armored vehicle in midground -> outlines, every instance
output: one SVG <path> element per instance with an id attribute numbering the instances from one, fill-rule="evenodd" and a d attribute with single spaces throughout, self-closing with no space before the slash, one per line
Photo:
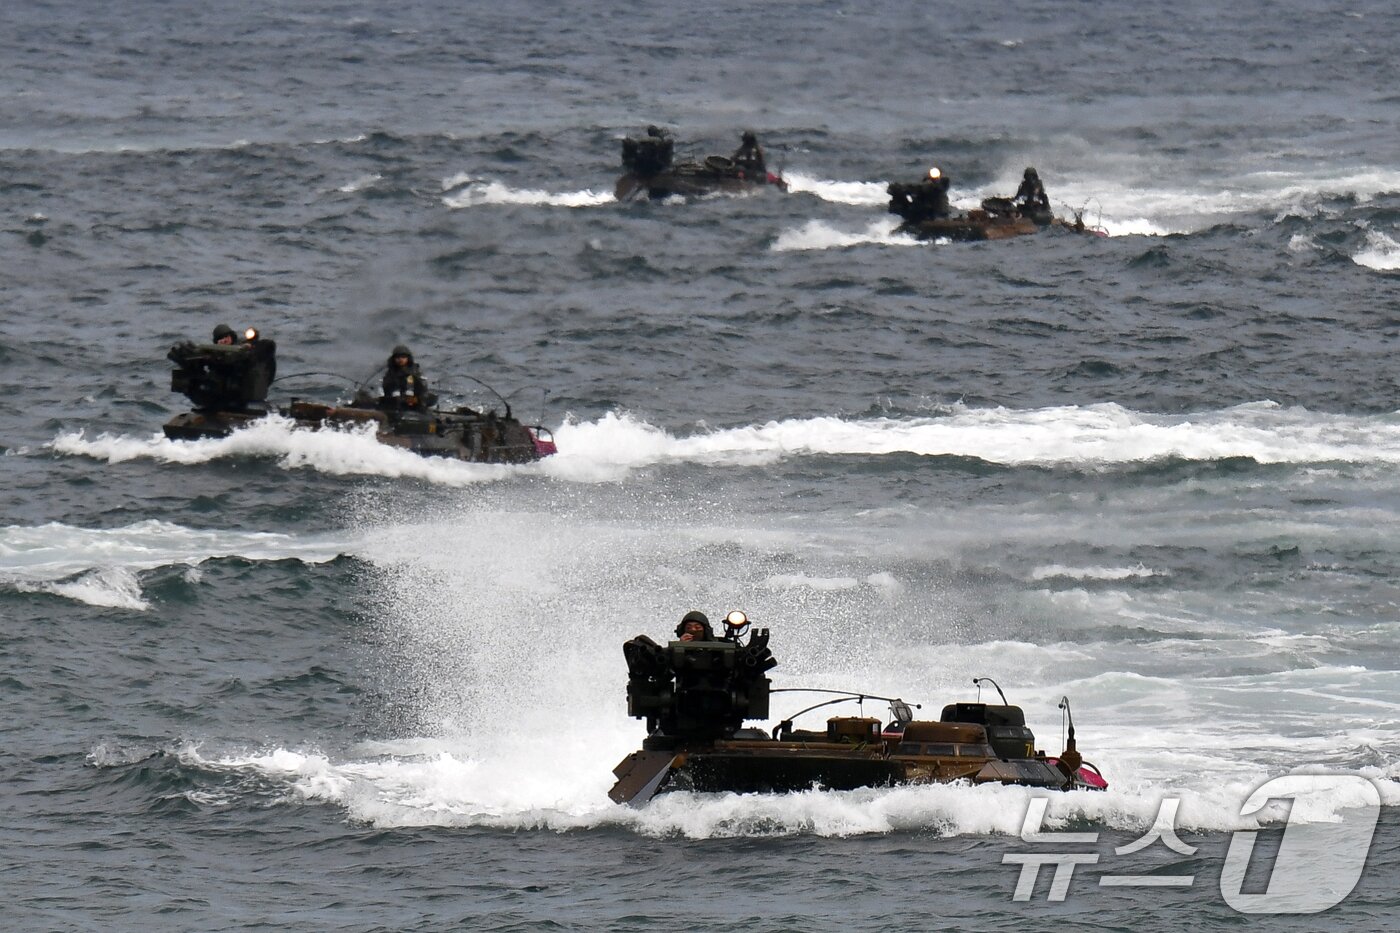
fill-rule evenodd
<path id="1" fill-rule="evenodd" d="M 348 404 L 331 404 L 294 399 L 282 407 L 269 406 L 266 398 L 276 372 L 275 344 L 249 329 L 243 341 L 227 345 L 185 342 L 175 345 L 167 355 L 174 365 L 171 382 L 172 391 L 185 395 L 193 404 L 193 410 L 175 416 L 163 426 L 166 437 L 176 440 L 222 438 L 270 414 L 280 415 L 307 429 L 344 428 L 372 425 L 377 441 L 427 456 L 444 456 L 473 462 L 512 463 L 532 461 L 556 452 L 549 430 L 539 425 L 525 425 L 512 415 L 510 404 L 501 399 L 503 411 L 457 408 L 403 407 L 359 390 Z"/>
<path id="2" fill-rule="evenodd" d="M 948 200 L 949 178 L 935 166 L 922 181 L 911 183 L 892 183 L 886 188 L 890 197 L 888 211 L 900 217 L 903 222 L 897 230 L 924 239 L 946 239 L 954 241 L 997 240 L 1038 233 L 1048 229 L 1059 229 L 1071 232 L 1103 236 L 1103 231 L 1085 225 L 1081 214 L 1070 221 L 1056 217 L 1047 206 L 1029 207 L 1007 197 L 990 197 L 982 200 L 980 208 L 964 212 L 953 212 Z"/>

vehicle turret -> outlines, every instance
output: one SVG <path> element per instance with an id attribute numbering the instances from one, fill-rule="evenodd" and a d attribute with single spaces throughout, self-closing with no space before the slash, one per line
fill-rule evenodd
<path id="1" fill-rule="evenodd" d="M 736 615 L 743 618 L 743 613 L 731 613 L 723 638 L 695 641 L 673 641 L 663 646 L 644 635 L 629 640 L 622 646 L 629 670 L 627 693 L 629 715 L 647 721 L 648 733 L 688 741 L 732 737 L 745 720 L 760 720 L 768 718 L 770 681 L 764 674 L 778 663 L 768 648 L 769 630 L 756 629 L 745 643 L 740 636 L 748 624 L 745 616 L 741 625 L 730 624 Z"/>
<path id="2" fill-rule="evenodd" d="M 628 137 L 622 141 L 622 162 L 625 170 L 641 176 L 655 175 L 671 167 L 673 159 L 674 143 L 670 135 L 652 126 L 645 137 L 640 138 Z"/>
<path id="3" fill-rule="evenodd" d="M 1020 707 L 1012 705 L 998 705 L 978 703 L 955 703 L 944 706 L 939 720 L 944 723 L 963 723 L 980 725 L 985 728 L 988 742 L 999 758 L 1032 758 L 1035 753 L 1035 739 L 1032 731 L 1026 726 L 1024 712 Z"/>
<path id="4" fill-rule="evenodd" d="M 260 338 L 255 330 L 249 328 L 247 341 L 233 344 L 197 344 L 188 341 L 173 345 L 166 357 L 175 364 L 171 380 L 171 390 L 185 395 L 194 404 L 196 411 L 218 411 L 241 412 L 265 402 L 276 371 L 275 341 Z"/>

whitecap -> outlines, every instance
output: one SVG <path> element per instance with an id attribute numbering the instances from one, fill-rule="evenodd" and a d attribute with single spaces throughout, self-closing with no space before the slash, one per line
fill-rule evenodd
<path id="1" fill-rule="evenodd" d="M 859 419 L 820 417 L 774 421 L 679 437 L 626 415 L 609 414 L 595 422 L 563 425 L 557 433 L 562 454 L 545 462 L 550 472 L 577 474 L 674 460 L 750 466 L 803 455 L 904 453 L 972 457 L 1003 464 L 1109 466 L 1172 458 L 1207 461 L 1245 456 L 1264 463 L 1400 463 L 1400 421 L 1391 416 L 1318 413 L 1265 402 L 1191 414 L 1138 413 L 1113 403 L 1031 409 L 956 407 L 948 416 Z"/>
<path id="2" fill-rule="evenodd" d="M 0 582 L 20 592 L 43 592 L 95 606 L 143 611 L 150 606 L 142 594 L 139 573 L 159 567 L 187 565 L 186 580 L 195 584 L 201 579 L 196 564 L 212 558 L 237 556 L 252 560 L 298 559 L 312 564 L 328 561 L 349 550 L 352 543 L 332 537 L 298 538 L 290 535 L 229 530 L 195 530 L 155 519 L 110 529 L 90 529 L 58 523 L 30 526 L 13 525 L 0 528 Z"/>
<path id="3" fill-rule="evenodd" d="M 382 179 L 382 176 L 378 174 L 369 174 L 358 177 L 343 185 L 339 186 L 336 190 L 342 193 L 355 193 L 371 186 Z"/>
<path id="4" fill-rule="evenodd" d="M 570 418 L 553 431 L 560 452 L 532 464 L 484 464 L 425 457 L 375 441 L 371 428 L 310 431 L 278 416 L 261 419 L 223 439 L 172 441 L 158 434 L 138 437 L 61 432 L 49 446 L 56 452 L 118 463 L 138 458 L 188 466 L 247 456 L 273 457 L 285 469 L 304 468 L 335 475 L 369 475 L 420 480 L 447 486 L 471 486 L 535 474 L 581 483 L 613 482 L 644 466 L 684 462 L 717 466 L 758 466 L 802 456 L 906 454 L 967 457 L 1000 464 L 1105 468 L 1169 459 L 1208 461 L 1234 458 L 1312 466 L 1331 463 L 1400 464 L 1400 420 L 1393 416 L 1320 413 L 1260 401 L 1221 410 L 1182 414 L 1140 413 L 1113 403 L 1029 409 L 950 407 L 944 415 L 850 419 L 831 416 L 786 419 L 690 433 L 673 432 L 623 412 L 611 412 L 589 422 Z"/>
<path id="5" fill-rule="evenodd" d="M 50 446 L 58 453 L 90 457 L 116 463 L 142 458 L 171 464 L 194 465 L 230 458 L 254 456 L 274 457 L 286 469 L 307 468 L 333 475 L 373 475 L 396 478 L 419 479 L 444 485 L 469 485 L 499 479 L 525 467 L 472 463 L 443 458 L 423 457 L 404 449 L 382 444 L 375 439 L 373 425 L 334 429 L 313 430 L 297 427 L 294 421 L 276 415 L 258 420 L 226 437 L 187 441 L 173 441 L 160 434 L 137 438 L 102 433 L 91 439 L 82 431 L 59 434 Z"/>
<path id="6" fill-rule="evenodd" d="M 88 572 L 71 581 L 38 584 L 18 583 L 15 587 L 18 592 L 43 592 L 67 598 L 100 608 L 117 608 L 144 612 L 150 605 L 143 597 L 137 575 L 128 569 L 118 567 Z"/>
<path id="7" fill-rule="evenodd" d="M 871 244 L 886 246 L 918 246 L 923 242 L 910 235 L 895 232 L 900 222 L 893 219 L 881 219 L 868 224 L 864 230 L 853 232 L 841 230 L 821 220 L 810 220 L 800 228 L 783 230 L 770 249 L 776 252 L 831 249 Z"/>
<path id="8" fill-rule="evenodd" d="M 1132 567 L 1072 567 L 1055 564 L 1035 568 L 1031 574 L 1031 579 L 1037 581 L 1058 578 L 1113 581 L 1137 578 L 1144 578 L 1167 575 L 1164 571 L 1153 570 L 1142 566 Z"/>
<path id="9" fill-rule="evenodd" d="M 785 171 L 783 177 L 788 184 L 790 193 L 809 193 L 829 202 L 853 205 L 883 206 L 888 202 L 887 182 L 836 181 L 821 179 L 798 172 Z"/>
<path id="10" fill-rule="evenodd" d="M 492 204 L 536 205 L 574 208 L 591 207 L 615 202 L 615 196 L 609 192 L 596 192 L 590 189 L 568 192 L 552 192 L 536 189 L 519 189 L 510 187 L 498 181 L 482 181 L 465 174 L 459 174 L 443 181 L 444 190 L 450 192 L 443 195 L 442 200 L 447 207 L 456 209 Z"/>
<path id="11" fill-rule="evenodd" d="M 1070 827 L 1144 832 L 1155 823 L 1164 799 L 1178 800 L 1177 830 L 1221 833 L 1282 823 L 1331 823 L 1374 799 L 1323 781 L 1313 793 L 1304 789 L 1290 810 L 1274 807 L 1244 816 L 1240 811 L 1253 790 L 1271 776 L 1260 772 L 1200 775 L 1180 784 L 1143 781 L 1109 770 L 1110 790 L 1052 793 L 1025 787 L 956 783 L 830 791 L 816 789 L 787 794 L 665 793 L 640 808 L 619 807 L 606 798 L 611 772 L 591 755 L 580 759 L 582 744 L 564 735 L 550 741 L 551 759 L 575 762 L 567 769 L 538 767 L 538 748 L 513 762 L 475 757 L 459 749 L 416 756 L 378 755 L 335 760 L 319 752 L 300 752 L 281 747 L 262 752 L 204 758 L 196 749 L 184 752 L 187 762 L 206 768 L 249 773 L 284 784 L 284 803 L 340 806 L 350 818 L 381 828 L 437 826 L 556 831 L 615 827 L 650 836 L 703 839 L 787 836 L 847 837 L 921 831 L 943 836 L 1020 835 L 1033 798 L 1048 801 L 1039 830 L 1050 834 Z M 1400 805 L 1400 789 L 1388 782 L 1379 784 L 1380 799 L 1386 806 Z"/>
<path id="12" fill-rule="evenodd" d="M 1385 233 L 1375 230 L 1368 230 L 1366 236 L 1366 245 L 1351 258 L 1358 265 L 1378 271 L 1400 271 L 1400 242 Z"/>

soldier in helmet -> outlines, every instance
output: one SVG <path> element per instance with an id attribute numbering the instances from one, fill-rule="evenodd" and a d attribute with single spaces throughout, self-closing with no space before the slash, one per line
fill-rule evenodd
<path id="1" fill-rule="evenodd" d="M 212 338 L 215 345 L 233 345 L 237 343 L 237 336 L 233 329 L 225 323 L 221 323 L 214 328 Z"/>
<path id="2" fill-rule="evenodd" d="M 432 405 L 437 398 L 430 391 L 408 347 L 401 344 L 394 347 L 388 359 L 382 383 L 383 393 L 382 405 L 390 409 L 422 410 Z"/>
<path id="3" fill-rule="evenodd" d="M 1023 174 L 1023 179 L 1013 199 L 1021 210 L 1030 213 L 1050 211 L 1050 204 L 1047 195 L 1035 168 L 1027 167 Z"/>
<path id="4" fill-rule="evenodd" d="M 715 641 L 712 627 L 706 615 L 699 611 L 690 611 L 684 615 L 674 631 L 677 637 L 681 642 L 704 641 Z"/>
<path id="5" fill-rule="evenodd" d="M 647 130 L 647 139 L 644 143 L 647 154 L 644 158 L 646 173 L 654 173 L 662 171 L 671 166 L 674 156 L 674 141 L 667 129 L 654 125 L 648 125 Z"/>
<path id="6" fill-rule="evenodd" d="M 761 182 L 766 181 L 767 177 L 766 160 L 762 149 L 757 140 L 756 135 L 752 130 L 745 130 L 741 137 L 741 146 L 734 152 L 732 159 L 748 179 Z"/>

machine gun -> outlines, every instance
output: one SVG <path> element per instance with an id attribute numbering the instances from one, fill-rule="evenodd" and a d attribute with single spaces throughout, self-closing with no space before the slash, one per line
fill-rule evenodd
<path id="1" fill-rule="evenodd" d="M 708 741 L 732 737 L 746 719 L 766 719 L 769 715 L 770 680 L 764 674 L 778 663 L 768 648 L 769 630 L 756 629 L 745 642 L 741 637 L 749 624 L 744 613 L 735 611 L 725 619 L 726 634 L 717 640 L 674 641 L 662 646 L 643 634 L 624 643 L 623 650 L 629 668 L 628 711 L 635 718 L 646 719 L 648 731 L 655 738 L 665 737 L 679 742 Z"/>
<path id="2" fill-rule="evenodd" d="M 622 162 L 625 170 L 644 177 L 657 174 L 669 168 L 673 161 L 674 144 L 672 138 L 663 131 L 657 130 L 653 132 L 651 128 L 647 137 L 640 138 L 626 137 L 622 142 Z"/>
<path id="3" fill-rule="evenodd" d="M 888 212 L 898 215 L 907 223 L 915 224 L 925 221 L 948 217 L 951 212 L 948 196 L 948 180 L 946 176 L 914 183 L 891 183 L 886 187 L 891 199 L 888 208 Z"/>
<path id="4" fill-rule="evenodd" d="M 250 338 L 246 343 L 226 345 L 183 342 L 172 347 L 166 357 L 176 365 L 171 377 L 171 389 L 188 397 L 198 411 L 218 411 L 241 412 L 263 405 L 276 372 L 275 341 L 259 339 L 254 330 Z"/>

